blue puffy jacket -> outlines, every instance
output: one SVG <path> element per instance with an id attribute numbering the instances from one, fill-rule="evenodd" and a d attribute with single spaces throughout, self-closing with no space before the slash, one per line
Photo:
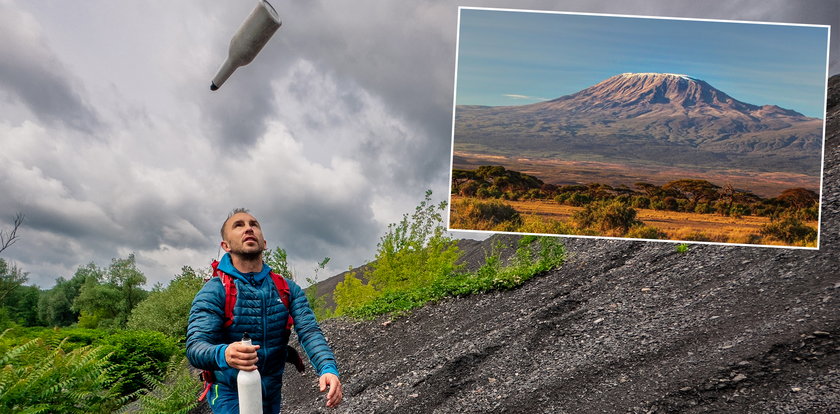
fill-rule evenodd
<path id="1" fill-rule="evenodd" d="M 289 311 L 283 303 L 270 277 L 249 280 L 237 272 L 228 272 L 236 282 L 237 298 L 233 312 L 233 325 L 223 329 L 225 290 L 219 277 L 214 277 L 203 286 L 193 301 L 187 332 L 187 356 L 191 364 L 197 368 L 214 371 L 217 383 L 235 393 L 238 370 L 228 367 L 224 360 L 224 350 L 228 344 L 242 340 L 243 333 L 248 333 L 255 345 L 259 345 L 257 366 L 262 378 L 264 400 L 276 398 L 279 405 L 283 373 L 285 366 L 288 338 L 284 333 Z M 287 280 L 289 286 L 291 311 L 299 341 L 319 376 L 329 372 L 338 375 L 335 358 L 317 323 L 303 291 L 295 282 Z M 224 255 L 219 268 L 224 269 L 230 262 L 229 255 Z M 268 267 L 264 265 L 264 272 L 267 273 Z"/>

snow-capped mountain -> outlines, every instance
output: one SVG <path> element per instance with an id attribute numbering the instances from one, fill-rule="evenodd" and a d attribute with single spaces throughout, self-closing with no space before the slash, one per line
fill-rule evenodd
<path id="1" fill-rule="evenodd" d="M 796 169 L 820 159 L 823 121 L 772 105 L 759 106 L 740 101 L 704 81 L 687 75 L 658 73 L 625 73 L 612 77 L 576 93 L 548 101 L 528 105 L 499 107 L 461 106 L 456 107 L 455 145 L 476 144 L 504 152 L 570 153 L 609 156 L 618 148 L 633 147 L 633 154 L 659 162 L 672 151 L 675 159 L 682 160 L 680 152 L 703 153 L 699 160 L 731 161 L 733 156 L 757 158 L 748 162 L 750 166 L 763 168 L 770 166 L 756 157 L 774 158 L 772 165 L 789 160 L 794 163 L 791 167 Z M 652 158 L 645 154 L 645 148 L 651 149 Z"/>

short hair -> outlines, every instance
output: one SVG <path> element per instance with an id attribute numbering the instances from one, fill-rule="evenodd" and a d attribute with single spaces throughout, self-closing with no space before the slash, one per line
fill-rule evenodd
<path id="1" fill-rule="evenodd" d="M 236 208 L 229 213 L 227 217 L 224 221 L 221 227 L 220 232 L 222 240 L 224 240 L 225 236 L 225 227 L 228 220 L 235 215 L 241 213 L 251 213 L 248 209 L 239 207 L 241 208 Z"/>

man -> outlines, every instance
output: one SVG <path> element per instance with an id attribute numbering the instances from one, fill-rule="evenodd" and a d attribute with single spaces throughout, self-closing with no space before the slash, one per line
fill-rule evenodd
<path id="1" fill-rule="evenodd" d="M 224 327 L 225 289 L 219 277 L 214 277 L 204 285 L 193 301 L 187 332 L 187 357 L 193 366 L 214 372 L 215 380 L 206 396 L 213 413 L 239 413 L 236 379 L 239 370 L 252 371 L 257 369 L 262 377 L 263 414 L 280 413 L 282 377 L 286 360 L 288 337 L 283 334 L 290 312 L 300 342 L 319 376 L 319 385 L 322 392 L 328 389 L 326 406 L 333 407 L 340 403 L 343 397 L 335 358 L 318 325 L 301 288 L 292 281 L 288 281 L 290 310 L 283 304 L 271 277 L 269 266 L 263 262 L 263 252 L 267 246 L 258 221 L 245 209 L 235 209 L 221 227 L 221 247 L 226 251 L 217 268 L 227 274 L 235 281 L 237 297 L 233 311 L 233 320 L 229 327 Z M 248 346 L 240 342 L 245 332 L 251 337 L 254 345 Z"/>

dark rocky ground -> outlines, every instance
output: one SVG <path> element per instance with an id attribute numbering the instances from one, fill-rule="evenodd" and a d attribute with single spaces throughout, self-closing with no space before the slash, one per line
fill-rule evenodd
<path id="1" fill-rule="evenodd" d="M 339 319 L 328 320 L 321 325 L 339 359 L 346 400 L 336 409 L 325 409 L 311 367 L 305 376 L 287 370 L 284 389 L 284 413 L 486 413 L 840 413 L 840 176 L 840 107 L 838 103 L 840 76 L 833 77 L 826 143 L 820 250 L 704 245 L 692 245 L 686 253 L 678 253 L 672 243 L 564 238 L 570 257 L 565 265 L 514 290 L 441 301 L 400 318 L 361 322 Z M 484 248 L 475 241 L 469 251 L 474 260 Z"/>

